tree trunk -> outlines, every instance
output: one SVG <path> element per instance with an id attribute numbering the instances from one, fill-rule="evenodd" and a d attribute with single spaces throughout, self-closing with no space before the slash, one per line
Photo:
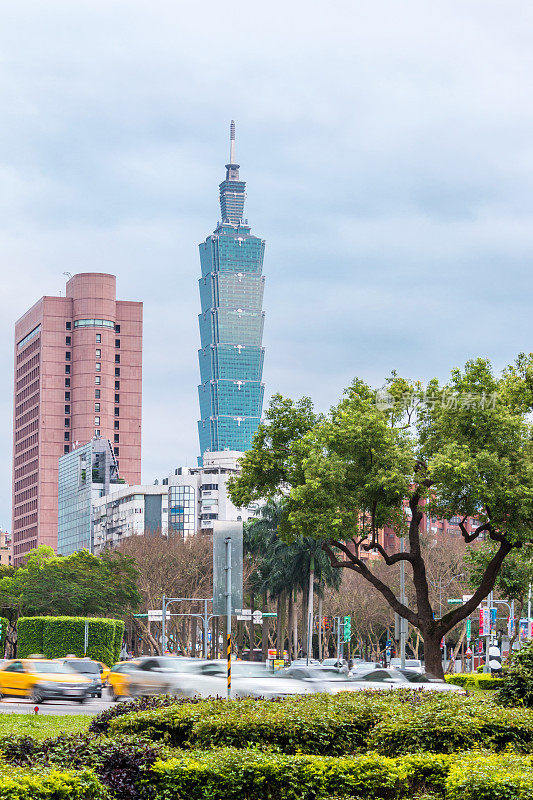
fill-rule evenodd
<path id="1" fill-rule="evenodd" d="M 323 647 L 322 638 L 323 640 L 322 631 L 322 622 L 323 600 L 322 596 L 320 594 L 318 604 L 318 657 L 321 662 L 323 659 Z"/>
<path id="2" fill-rule="evenodd" d="M 268 642 L 269 624 L 268 619 L 263 619 L 262 626 L 262 660 L 266 661 L 268 657 Z M 266 591 L 263 595 L 263 611 L 267 611 L 267 596 Z"/>
<path id="3" fill-rule="evenodd" d="M 293 607 L 293 657 L 298 658 L 298 593 L 296 589 L 294 590 Z"/>
<path id="4" fill-rule="evenodd" d="M 292 652 L 293 654 L 293 593 L 290 589 L 288 596 L 287 626 L 288 654 L 288 658 L 291 662 L 293 658 Z"/>
<path id="5" fill-rule="evenodd" d="M 240 659 L 242 658 L 243 643 L 244 633 L 244 625 L 243 621 L 237 621 L 237 634 L 236 638 L 237 646 L 237 658 Z"/>
<path id="6" fill-rule="evenodd" d="M 307 630 L 308 608 L 308 588 L 309 587 L 305 586 L 302 592 L 302 632 L 301 636 L 302 644 L 301 648 L 302 656 L 304 658 L 307 654 Z"/>
<path id="7" fill-rule="evenodd" d="M 255 610 L 255 594 L 251 591 L 250 598 L 250 605 L 252 616 L 249 625 L 249 635 L 250 641 L 249 652 L 249 660 L 252 661 L 254 660 L 254 655 L 253 651 L 255 647 L 255 638 L 254 625 L 253 614 Z"/>
<path id="8" fill-rule="evenodd" d="M 309 658 L 313 658 L 313 644 L 314 600 L 314 556 L 311 556 L 310 565 L 309 584 L 308 614 L 306 623 L 307 639 L 307 654 Z"/>
<path id="9" fill-rule="evenodd" d="M 17 640 L 17 636 L 16 623 L 9 621 L 7 628 L 6 634 L 5 647 L 5 658 L 15 658 Z"/>
<path id="10" fill-rule="evenodd" d="M 440 635 L 430 634 L 426 633 L 423 637 L 424 645 L 424 651 L 425 671 L 434 677 L 444 679 L 444 673 L 440 645 L 442 637 Z"/>

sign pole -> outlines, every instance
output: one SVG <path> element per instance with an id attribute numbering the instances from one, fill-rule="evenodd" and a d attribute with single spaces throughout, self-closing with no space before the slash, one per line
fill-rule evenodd
<path id="1" fill-rule="evenodd" d="M 231 699 L 231 638 L 232 634 L 231 627 L 232 605 L 231 600 L 231 536 L 225 537 L 225 546 L 226 564 L 225 568 L 226 572 L 226 620 L 227 642 L 227 700 Z"/>
<path id="2" fill-rule="evenodd" d="M 86 619 L 84 625 L 84 656 L 87 656 L 88 644 L 88 631 L 89 621 L 90 620 Z M 1 635 L 1 627 L 0 629 L 0 637 Z"/>

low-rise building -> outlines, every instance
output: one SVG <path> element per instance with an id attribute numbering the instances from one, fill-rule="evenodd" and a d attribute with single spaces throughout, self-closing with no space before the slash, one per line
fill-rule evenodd
<path id="1" fill-rule="evenodd" d="M 11 532 L 0 531 L 0 564 L 4 566 L 13 566 L 13 545 Z"/>

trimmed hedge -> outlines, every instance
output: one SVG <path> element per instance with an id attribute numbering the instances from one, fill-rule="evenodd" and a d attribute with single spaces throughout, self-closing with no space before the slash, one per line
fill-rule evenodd
<path id="1" fill-rule="evenodd" d="M 348 759 L 314 756 L 290 756 L 267 752 L 231 750 L 214 750 L 180 755 L 167 761 L 159 761 L 152 767 L 150 777 L 143 782 L 151 790 L 154 800 L 186 797 L 190 800 L 222 799 L 227 800 L 261 800 L 274 797 L 278 800 L 314 800 L 318 798 L 339 798 L 356 797 L 370 799 L 412 798 L 418 796 L 444 797 L 448 800 L 530 800 L 533 796 L 533 768 L 530 758 L 481 754 L 468 754 L 459 758 L 450 756 L 419 754 L 394 759 L 370 753 Z"/>
<path id="2" fill-rule="evenodd" d="M 32 654 L 43 653 L 43 633 L 45 621 L 48 617 L 20 617 L 17 623 L 17 654 L 19 658 L 26 658 Z"/>
<path id="3" fill-rule="evenodd" d="M 286 754 L 298 753 L 340 755 L 371 750 L 387 755 L 399 755 L 423 749 L 434 753 L 453 753 L 481 747 L 496 751 L 511 746 L 522 752 L 533 752 L 533 712 L 526 709 L 502 709 L 489 697 L 396 691 L 391 693 L 371 691 L 286 698 L 282 701 L 246 699 L 237 701 L 209 700 L 194 703 L 178 702 L 167 707 L 122 715 L 109 720 L 109 733 L 143 735 L 176 747 L 225 747 L 274 746 Z"/>
<path id="4" fill-rule="evenodd" d="M 488 674 L 466 673 L 457 673 L 452 675 L 446 675 L 445 679 L 447 683 L 460 686 L 468 690 L 478 689 L 481 690 L 496 690 L 501 688 L 504 682 L 502 677 L 494 677 Z"/>
<path id="5" fill-rule="evenodd" d="M 441 790 L 452 762 L 449 757 L 439 756 L 415 755 L 400 759 L 393 759 L 370 753 L 349 758 L 283 754 L 250 750 L 224 749 L 181 754 L 168 760 L 156 762 L 143 783 L 153 794 L 156 800 L 185 797 L 189 800 L 204 800 L 208 798 L 223 798 L 227 800 L 263 800 L 270 797 L 279 800 L 310 800 L 329 797 L 358 797 L 387 799 L 409 797 L 426 789 Z"/>
<path id="6" fill-rule="evenodd" d="M 110 666 L 120 659 L 116 654 L 117 642 L 119 654 L 124 630 L 124 621 L 104 618 L 62 617 L 43 616 L 45 617 L 23 617 L 18 620 L 17 629 L 17 654 L 19 658 L 25 658 L 34 653 L 42 653 L 49 658 L 60 658 L 72 653 L 81 658 L 84 654 L 84 631 L 86 618 L 89 622 L 87 655 L 95 660 L 100 661 Z"/>
<path id="7" fill-rule="evenodd" d="M 61 800 L 108 800 L 109 796 L 108 792 L 91 770 L 85 770 L 74 772 L 53 770 L 48 772 L 37 772 L 19 769 L 4 765 L 0 771 L 0 800 Z"/>

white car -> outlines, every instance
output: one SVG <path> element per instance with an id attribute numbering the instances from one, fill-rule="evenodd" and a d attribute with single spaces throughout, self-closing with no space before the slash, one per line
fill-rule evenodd
<path id="1" fill-rule="evenodd" d="M 419 672 L 423 671 L 422 661 L 418 659 L 405 659 L 405 665 L 404 669 L 412 671 Z M 401 658 L 393 658 L 390 662 L 390 667 L 399 669 L 401 666 Z"/>

